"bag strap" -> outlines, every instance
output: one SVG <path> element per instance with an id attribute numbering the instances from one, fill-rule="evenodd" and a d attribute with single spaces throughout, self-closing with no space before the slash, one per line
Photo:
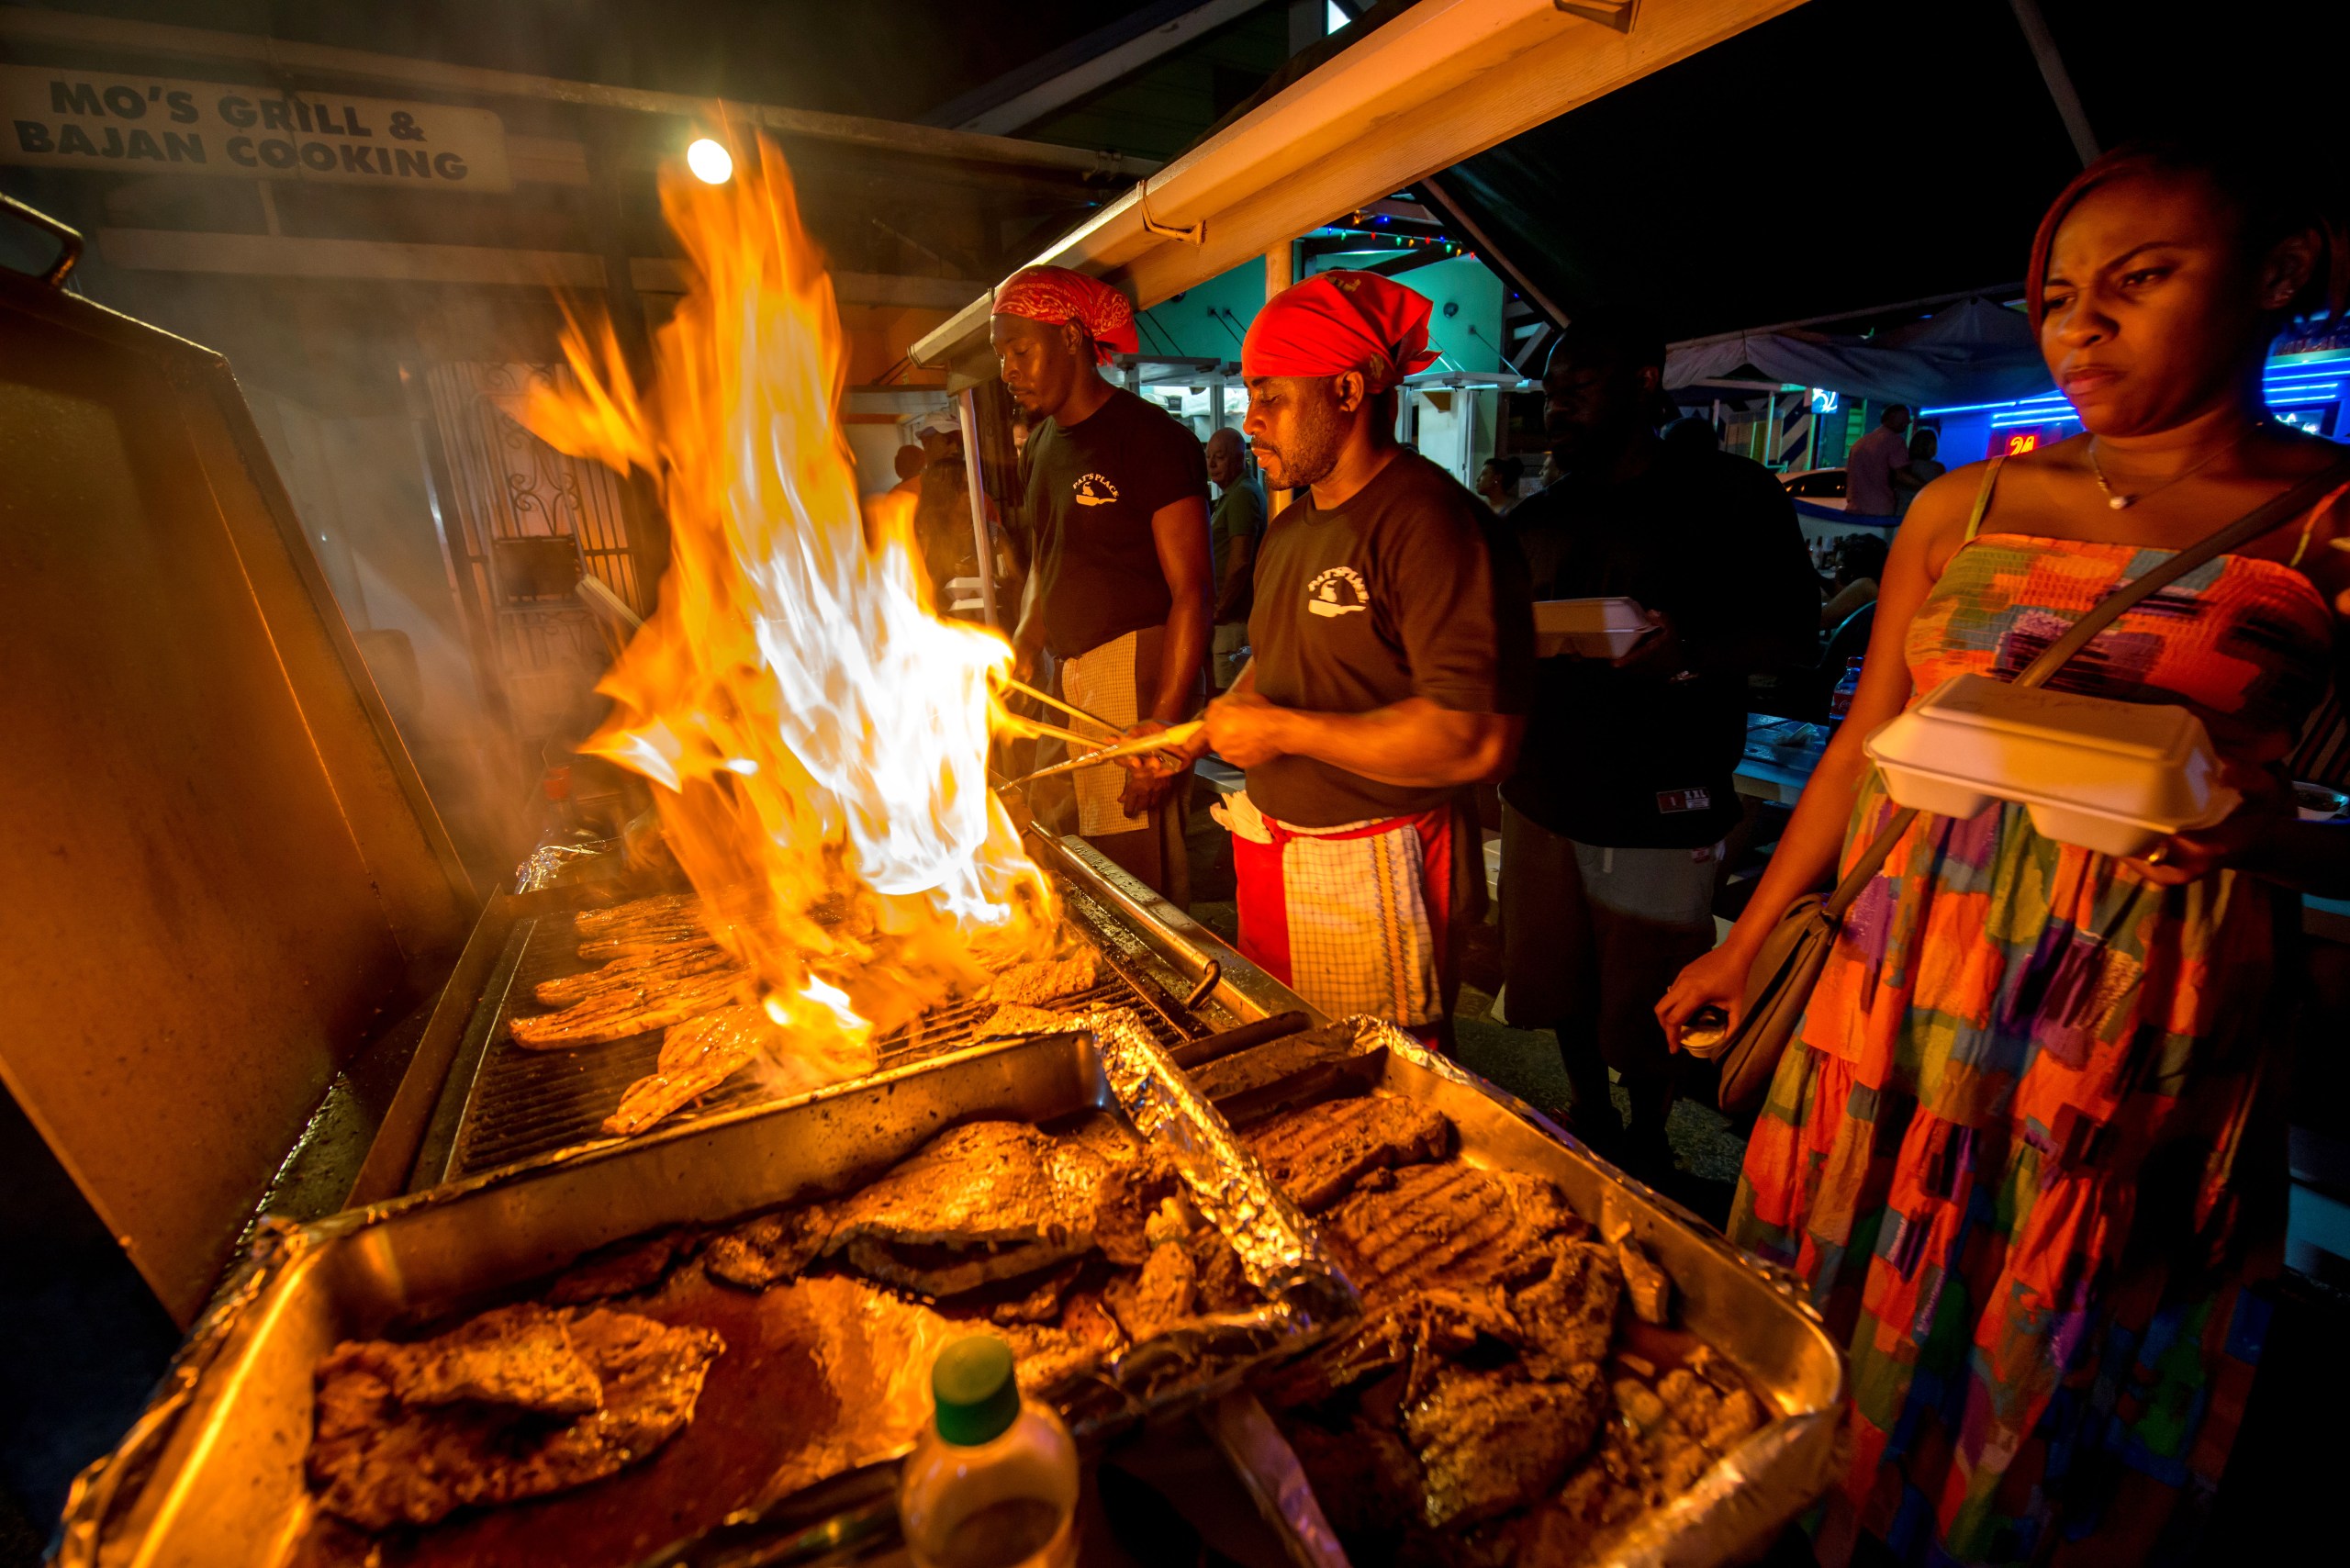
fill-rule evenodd
<path id="1" fill-rule="evenodd" d="M 2350 482 L 2350 456 L 2346 456 L 2107 594 L 2018 674 L 2011 684 L 2031 689 L 2042 685 L 2099 633 L 2136 604 L 2215 558 L 2268 532 L 2312 507 L 2330 491 Z M 1920 812 L 1906 807 L 1890 819 L 1828 898 L 1823 909 L 1831 920 L 1839 922 L 1886 862 L 1897 842 Z M 1998 460 L 1993 460 L 1969 525 L 1969 538 L 1980 522 L 1998 475 Z"/>

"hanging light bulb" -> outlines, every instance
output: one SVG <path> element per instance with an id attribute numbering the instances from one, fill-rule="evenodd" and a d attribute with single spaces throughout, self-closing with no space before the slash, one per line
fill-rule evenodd
<path id="1" fill-rule="evenodd" d="M 733 170 L 733 162 L 728 150 L 717 140 L 706 137 L 695 140 L 688 148 L 686 157 L 689 171 L 703 183 L 713 185 L 724 185 L 731 179 Z"/>

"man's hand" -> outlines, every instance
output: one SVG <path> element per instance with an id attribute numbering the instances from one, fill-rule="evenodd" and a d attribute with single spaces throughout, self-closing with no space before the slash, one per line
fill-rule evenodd
<path id="1" fill-rule="evenodd" d="M 1012 678 L 1024 684 L 1034 684 L 1041 648 L 1037 644 L 1024 638 L 1016 638 L 1013 644 Z"/>
<path id="2" fill-rule="evenodd" d="M 1225 761 L 1245 770 L 1288 754 L 1285 733 L 1290 711 L 1275 705 L 1252 691 L 1237 690 L 1208 704 L 1205 714 L 1207 745 Z"/>
<path id="3" fill-rule="evenodd" d="M 1671 619 L 1661 611 L 1642 610 L 1650 626 L 1628 651 L 1612 661 L 1613 666 L 1625 671 L 1671 677 L 1686 669 L 1687 655 Z"/>

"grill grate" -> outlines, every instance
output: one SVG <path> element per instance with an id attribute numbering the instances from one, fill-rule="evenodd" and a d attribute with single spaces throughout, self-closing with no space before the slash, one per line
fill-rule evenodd
<path id="1" fill-rule="evenodd" d="M 443 1180 L 470 1175 L 603 1137 L 600 1123 L 614 1111 L 628 1085 L 655 1071 L 664 1032 L 656 1029 L 612 1042 L 544 1052 L 522 1049 L 506 1034 L 509 1009 L 534 1010 L 531 989 L 537 983 L 592 968 L 575 956 L 577 940 L 573 915 L 539 916 L 527 934 L 509 985 L 483 998 L 479 1007 L 492 1014 L 478 1070 L 473 1079 Z M 1057 1012 L 1126 1006 L 1139 1014 L 1161 1044 L 1172 1047 L 1202 1028 L 1110 942 L 1096 942 L 1103 958 L 1103 982 L 1084 993 L 1050 1003 Z M 896 1067 L 974 1043 L 976 1027 L 993 1012 L 993 1003 L 975 1002 L 933 1012 L 878 1042 L 878 1066 Z M 756 1078 L 744 1073 L 665 1121 L 675 1125 L 771 1097 Z"/>

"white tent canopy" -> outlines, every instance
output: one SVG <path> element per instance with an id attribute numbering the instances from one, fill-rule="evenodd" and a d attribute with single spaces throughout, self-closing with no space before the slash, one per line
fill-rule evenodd
<path id="1" fill-rule="evenodd" d="M 1673 347 L 1668 353 L 1664 384 L 1673 389 L 1716 380 L 1749 378 L 1823 388 L 1874 402 L 1941 407 L 2009 401 L 2044 394 L 2054 389 L 2029 322 L 2021 313 L 1977 297 L 1953 304 L 1925 320 L 1863 338 L 1788 329 L 1729 335 Z"/>

